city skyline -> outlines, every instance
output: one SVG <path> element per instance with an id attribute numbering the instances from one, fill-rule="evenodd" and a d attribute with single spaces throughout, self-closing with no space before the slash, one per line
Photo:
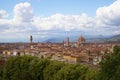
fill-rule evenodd
<path id="1" fill-rule="evenodd" d="M 91 1 L 87 0 L 81 1 L 77 0 L 75 1 L 65 0 L 67 1 L 59 0 L 61 1 L 53 0 L 52 1 L 46 0 L 16 0 L 12 2 L 9 0 L 5 1 L 1 1 L 0 4 L 0 42 L 6 42 L 23 41 L 28 40 L 30 35 L 33 35 L 35 39 L 36 38 L 39 38 L 40 40 L 44 40 L 48 38 L 55 37 L 75 36 L 86 35 L 90 35 L 94 36 L 101 35 L 105 36 L 110 35 L 115 35 L 120 34 L 120 0 L 109 0 L 104 1 L 104 0 L 99 1 L 93 0 Z"/>

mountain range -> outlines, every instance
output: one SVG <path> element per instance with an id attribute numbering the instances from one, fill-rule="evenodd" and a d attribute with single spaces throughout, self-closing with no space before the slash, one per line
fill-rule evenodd
<path id="1" fill-rule="evenodd" d="M 107 36 L 101 36 L 103 35 L 95 36 L 85 36 L 85 38 L 87 42 L 120 42 L 120 33 L 119 35 Z M 54 38 L 50 38 L 43 41 L 44 42 L 49 42 L 53 43 L 58 42 L 62 42 L 66 40 L 66 37 L 58 37 Z M 69 37 L 70 41 L 72 42 L 76 42 L 79 37 L 80 36 L 72 36 L 74 37 Z"/>
<path id="2" fill-rule="evenodd" d="M 107 42 L 120 42 L 120 33 L 119 35 L 115 35 L 111 37 L 106 39 Z"/>

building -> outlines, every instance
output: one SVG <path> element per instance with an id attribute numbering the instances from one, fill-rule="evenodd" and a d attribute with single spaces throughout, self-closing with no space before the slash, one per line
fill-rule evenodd
<path id="1" fill-rule="evenodd" d="M 77 43 L 78 41 L 78 44 L 83 43 L 85 43 L 85 38 L 81 35 L 78 39 Z"/>
<path id="2" fill-rule="evenodd" d="M 83 46 L 85 42 L 85 38 L 81 35 L 78 39 L 77 41 L 78 47 L 81 46 Z"/>
<path id="3" fill-rule="evenodd" d="M 31 35 L 30 37 L 30 43 L 34 42 L 33 41 L 33 37 Z"/>

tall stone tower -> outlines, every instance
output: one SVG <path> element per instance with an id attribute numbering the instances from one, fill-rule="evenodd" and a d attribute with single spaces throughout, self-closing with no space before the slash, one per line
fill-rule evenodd
<path id="1" fill-rule="evenodd" d="M 32 43 L 33 39 L 32 34 L 30 37 L 30 43 Z"/>

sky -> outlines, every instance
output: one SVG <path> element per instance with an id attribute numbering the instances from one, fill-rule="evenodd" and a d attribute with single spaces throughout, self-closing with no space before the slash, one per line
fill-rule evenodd
<path id="1" fill-rule="evenodd" d="M 0 3 L 0 42 L 24 42 L 29 41 L 29 36 L 32 35 L 34 39 L 41 41 L 51 38 L 60 37 L 68 37 L 81 35 L 88 36 L 97 36 L 101 35 L 105 36 L 114 35 L 120 34 L 120 0 L 1 0 Z"/>

